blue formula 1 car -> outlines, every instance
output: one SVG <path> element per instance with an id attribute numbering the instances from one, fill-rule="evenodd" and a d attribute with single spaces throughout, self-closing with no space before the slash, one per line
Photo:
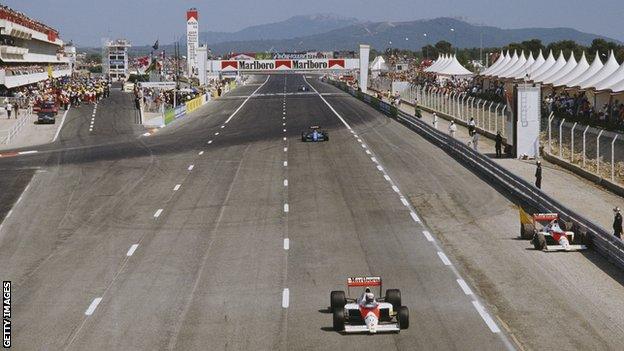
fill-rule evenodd
<path id="1" fill-rule="evenodd" d="M 311 126 L 309 131 L 303 131 L 301 134 L 301 140 L 304 142 L 312 142 L 329 141 L 329 136 L 327 131 L 321 130 L 320 131 L 320 126 Z"/>

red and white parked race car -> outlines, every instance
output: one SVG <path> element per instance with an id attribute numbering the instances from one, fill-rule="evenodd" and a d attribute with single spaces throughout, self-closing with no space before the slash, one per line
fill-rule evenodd
<path id="1" fill-rule="evenodd" d="M 386 289 L 384 298 L 375 298 L 371 288 L 378 288 L 380 297 L 382 293 L 382 282 L 381 277 L 352 277 L 347 279 L 347 294 L 343 291 L 331 291 L 330 296 L 330 306 L 333 316 L 333 329 L 339 332 L 354 333 L 398 332 L 409 327 L 409 309 L 401 304 L 401 294 L 399 289 Z M 351 289 L 360 290 L 361 294 L 356 298 L 352 297 Z"/>
<path id="2" fill-rule="evenodd" d="M 535 249 L 546 251 L 577 251 L 587 249 L 588 237 L 585 231 L 577 233 L 571 230 L 573 224 L 561 221 L 557 213 L 539 213 L 532 216 L 532 223 L 527 224 L 523 222 L 521 230 L 523 237 L 529 236 L 532 232 L 532 242 Z"/>

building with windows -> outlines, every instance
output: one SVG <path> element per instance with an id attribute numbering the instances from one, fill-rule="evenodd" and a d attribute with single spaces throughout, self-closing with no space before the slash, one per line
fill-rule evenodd
<path id="1" fill-rule="evenodd" d="M 129 42 L 125 39 L 119 39 L 111 41 L 107 41 L 104 46 L 102 61 L 103 74 L 112 80 L 126 80 L 129 76 L 128 50 L 131 46 Z"/>
<path id="2" fill-rule="evenodd" d="M 68 58 L 64 55 L 64 43 L 59 37 L 59 32 L 53 28 L 29 17 L 22 13 L 0 5 L 0 84 L 6 89 L 10 89 L 39 82 L 52 77 L 58 77 L 71 75 L 71 69 Z"/>

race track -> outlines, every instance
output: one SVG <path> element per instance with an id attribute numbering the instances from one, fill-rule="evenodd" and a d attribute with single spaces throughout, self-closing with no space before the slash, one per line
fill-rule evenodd
<path id="1" fill-rule="evenodd" d="M 32 179 L 0 230 L 0 277 L 13 282 L 13 342 L 15 350 L 163 350 L 382 349 L 497 350 L 518 348 L 617 349 L 624 333 L 612 320 L 619 322 L 620 299 L 598 313 L 580 313 L 594 305 L 583 297 L 613 297 L 622 292 L 623 276 L 594 254 L 549 255 L 524 249 L 529 244 L 514 239 L 518 224 L 515 208 L 505 197 L 413 132 L 314 77 L 281 74 L 255 77 L 254 81 L 149 137 L 141 137 L 125 95 L 114 96 L 98 105 L 94 132 L 88 132 L 90 112 L 69 115 L 59 141 L 24 157 L 0 159 L 2 170 L 20 177 L 0 182 L 13 190 L 1 200 L 14 203 Z M 380 275 L 386 288 L 401 288 L 403 303 L 410 308 L 410 328 L 398 334 L 347 337 L 331 330 L 332 319 L 327 310 L 330 290 L 344 289 L 347 276 Z M 300 132 L 316 124 L 329 131 L 330 142 L 301 143 Z M 570 290 L 576 279 L 588 286 L 560 299 L 554 307 L 547 302 Z M 552 341 L 567 330 L 574 334 L 567 340 Z M 565 323 L 549 331 L 543 329 L 551 323 Z M 303 85 L 313 88 L 305 93 L 298 90 Z M 577 266 L 575 275 L 564 267 Z"/>

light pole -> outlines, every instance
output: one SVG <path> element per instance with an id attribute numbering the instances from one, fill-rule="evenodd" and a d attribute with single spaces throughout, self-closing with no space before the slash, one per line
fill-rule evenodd
<path id="1" fill-rule="evenodd" d="M 423 33 L 423 35 L 425 39 L 425 58 L 428 59 L 428 46 L 427 33 Z"/>
<path id="2" fill-rule="evenodd" d="M 453 40 L 455 43 L 455 52 L 457 55 L 457 48 L 456 39 L 455 30 L 456 29 L 452 28 L 449 30 L 452 32 Z"/>

